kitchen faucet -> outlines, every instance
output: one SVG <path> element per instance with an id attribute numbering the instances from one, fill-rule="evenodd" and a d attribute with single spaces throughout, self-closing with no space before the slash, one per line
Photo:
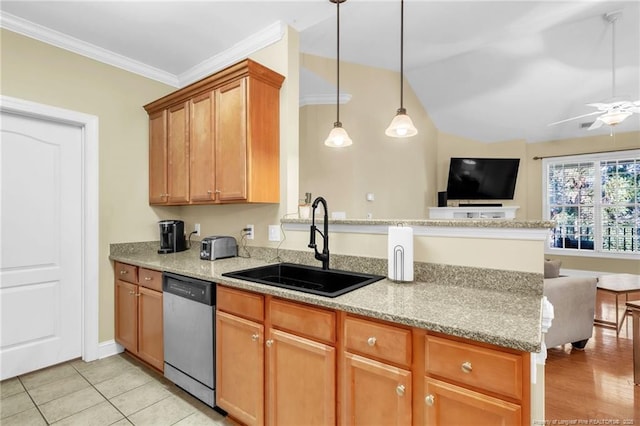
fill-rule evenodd
<path id="1" fill-rule="evenodd" d="M 329 269 L 329 248 L 328 225 L 328 213 L 326 200 L 322 197 L 317 197 L 312 204 L 312 224 L 310 228 L 310 242 L 308 245 L 309 248 L 313 248 L 315 252 L 315 259 L 322 261 L 322 267 L 325 271 Z M 324 210 L 324 215 L 323 232 L 318 230 L 315 224 L 315 212 L 319 203 L 322 203 Z M 315 240 L 316 236 L 316 231 L 323 237 L 323 246 L 322 253 L 318 252 Z"/>

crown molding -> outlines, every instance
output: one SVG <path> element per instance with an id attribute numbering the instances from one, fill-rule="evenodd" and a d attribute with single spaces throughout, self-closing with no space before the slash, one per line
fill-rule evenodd
<path id="1" fill-rule="evenodd" d="M 0 11 L 0 27 L 40 41 L 78 54 L 118 68 L 164 83 L 178 88 L 178 80 L 175 75 L 150 66 L 122 55 L 118 54 L 70 36 L 34 23 L 4 12 Z"/>
<path id="2" fill-rule="evenodd" d="M 336 98 L 335 94 L 310 94 L 299 97 L 299 108 L 307 105 L 332 105 L 336 103 Z M 342 93 L 338 98 L 340 104 L 346 104 L 351 100 L 352 96 L 351 94 L 346 94 Z"/>
<path id="3" fill-rule="evenodd" d="M 0 11 L 0 27 L 40 41 L 98 61 L 174 87 L 180 88 L 209 75 L 245 58 L 251 54 L 282 39 L 286 31 L 286 26 L 281 20 L 261 30 L 223 52 L 204 61 L 185 72 L 179 75 L 175 75 L 75 38 L 5 12 Z"/>
<path id="4" fill-rule="evenodd" d="M 286 31 L 286 25 L 283 21 L 278 21 L 255 33 L 226 50 L 204 61 L 181 74 L 177 77 L 180 87 L 186 86 L 228 66 L 248 57 L 253 53 L 281 40 L 284 36 Z"/>

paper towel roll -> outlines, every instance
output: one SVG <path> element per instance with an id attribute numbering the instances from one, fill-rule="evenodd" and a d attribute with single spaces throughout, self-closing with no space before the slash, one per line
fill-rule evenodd
<path id="1" fill-rule="evenodd" d="M 413 257 L 413 229 L 409 227 L 390 226 L 388 229 L 388 278 L 395 281 L 413 281 L 414 272 Z"/>

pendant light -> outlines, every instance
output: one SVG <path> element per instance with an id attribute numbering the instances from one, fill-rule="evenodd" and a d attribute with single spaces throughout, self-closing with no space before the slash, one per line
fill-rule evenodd
<path id="1" fill-rule="evenodd" d="M 388 136 L 398 138 L 405 138 L 415 136 L 418 132 L 409 116 L 407 115 L 406 110 L 403 105 L 403 54 L 404 28 L 404 0 L 401 0 L 401 23 L 400 30 L 401 28 L 400 47 L 400 107 L 397 111 L 397 114 L 394 118 L 384 133 Z"/>
<path id="2" fill-rule="evenodd" d="M 336 101 L 336 122 L 334 122 L 334 126 L 324 143 L 327 146 L 337 148 L 345 147 L 353 144 L 352 141 L 344 128 L 342 128 L 342 124 L 339 117 L 339 100 L 340 92 L 339 88 L 340 76 L 340 15 L 339 5 L 347 0 L 328 0 L 332 3 L 336 3 L 337 13 L 337 56 L 336 60 L 337 68 L 337 78 Z"/>

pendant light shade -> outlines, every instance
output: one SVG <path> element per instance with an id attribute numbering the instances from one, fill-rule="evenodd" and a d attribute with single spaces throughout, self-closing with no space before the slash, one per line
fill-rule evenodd
<path id="1" fill-rule="evenodd" d="M 336 58 L 337 70 L 336 109 L 336 121 L 333 128 L 324 143 L 327 147 L 339 148 L 348 146 L 353 144 L 351 139 L 344 128 L 342 128 L 342 123 L 340 122 L 339 115 L 340 71 L 340 14 L 339 5 L 347 0 L 328 0 L 332 3 L 336 3 L 337 13 L 337 54 Z"/>
<path id="2" fill-rule="evenodd" d="M 386 130 L 385 133 L 387 136 L 399 138 L 404 138 L 408 137 L 415 136 L 418 132 L 413 123 L 411 119 L 406 113 L 406 109 L 401 108 L 397 110 L 397 114 L 392 121 Z"/>
<path id="3" fill-rule="evenodd" d="M 403 51 L 404 29 L 404 0 L 401 0 L 401 23 L 400 30 L 401 28 L 400 47 L 400 107 L 397 111 L 397 114 L 394 118 L 384 133 L 388 136 L 398 138 L 403 138 L 415 136 L 418 132 L 409 116 L 407 115 L 406 110 L 403 105 Z"/>

